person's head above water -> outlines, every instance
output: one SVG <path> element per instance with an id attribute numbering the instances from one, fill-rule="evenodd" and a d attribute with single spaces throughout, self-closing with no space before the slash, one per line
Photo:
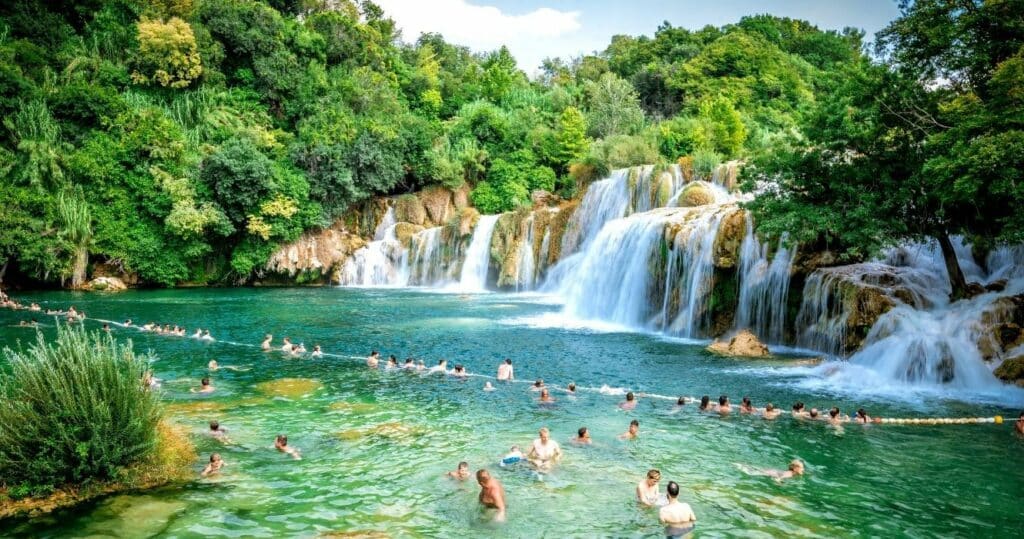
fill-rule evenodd
<path id="1" fill-rule="evenodd" d="M 540 390 L 540 396 L 541 398 L 545 398 L 549 397 L 549 393 L 548 389 L 544 388 Z"/>
<path id="2" fill-rule="evenodd" d="M 627 402 L 630 402 L 635 400 L 635 396 L 633 392 L 631 391 L 626 394 L 625 398 Z"/>
<path id="3" fill-rule="evenodd" d="M 728 404 L 728 398 L 726 395 L 722 395 L 719 397 L 719 401 L 718 401 L 720 406 L 724 406 Z"/>
<path id="4" fill-rule="evenodd" d="M 221 456 L 217 453 L 212 453 L 210 457 L 210 462 L 213 463 L 217 463 L 215 462 L 221 461 Z"/>
<path id="5" fill-rule="evenodd" d="M 543 387 L 544 383 L 542 379 L 537 379 L 534 384 L 534 387 L 540 388 Z"/>
<path id="6" fill-rule="evenodd" d="M 512 360 L 509 358 L 505 358 L 504 362 L 508 365 L 512 365 Z"/>
<path id="7" fill-rule="evenodd" d="M 792 407 L 793 411 L 798 413 L 803 411 L 804 409 L 804 403 L 797 401 Z"/>
<path id="8" fill-rule="evenodd" d="M 804 472 L 804 466 L 803 462 L 798 459 L 795 459 L 789 463 L 788 469 L 796 475 L 802 475 Z"/>
<path id="9" fill-rule="evenodd" d="M 468 462 L 464 461 L 460 461 L 462 462 L 459 462 L 457 468 L 460 472 L 464 470 L 468 471 Z"/>
<path id="10" fill-rule="evenodd" d="M 489 472 L 485 469 L 481 469 L 476 472 L 476 477 L 479 484 L 484 485 L 490 478 Z"/>
<path id="11" fill-rule="evenodd" d="M 686 404 L 686 398 L 682 396 L 679 396 L 677 400 L 677 404 L 678 406 L 682 406 Z"/>
<path id="12" fill-rule="evenodd" d="M 586 426 L 585 426 L 578 428 L 578 437 L 582 439 L 587 437 L 588 433 L 588 430 Z"/>
<path id="13" fill-rule="evenodd" d="M 447 361 L 446 359 L 440 359 L 438 362 L 438 366 L 445 365 Z"/>
<path id="14" fill-rule="evenodd" d="M 702 409 L 706 409 L 709 407 L 710 399 L 708 395 L 705 395 L 701 397 L 701 401 L 700 408 Z"/>
<path id="15" fill-rule="evenodd" d="M 205 377 L 201 379 L 201 385 L 205 387 L 210 385 L 210 381 L 209 377 Z"/>
<path id="16" fill-rule="evenodd" d="M 767 403 L 766 406 L 766 410 L 767 412 L 771 412 L 775 410 L 775 409 L 772 403 Z"/>
<path id="17" fill-rule="evenodd" d="M 276 443 L 281 446 L 287 446 L 288 440 L 286 435 L 277 435 L 276 439 Z"/>
<path id="18" fill-rule="evenodd" d="M 656 469 L 651 469 L 646 473 L 647 485 L 652 486 L 660 481 L 661 475 L 660 471 Z"/>
<path id="19" fill-rule="evenodd" d="M 837 418 L 840 414 L 840 410 L 838 407 L 834 407 L 829 411 L 829 415 L 833 418 Z"/>
<path id="20" fill-rule="evenodd" d="M 670 481 L 667 485 L 667 494 L 668 498 L 673 499 L 677 498 L 679 494 L 679 486 L 676 482 Z"/>
<path id="21" fill-rule="evenodd" d="M 537 432 L 539 433 L 539 437 L 541 441 L 546 443 L 549 437 L 549 431 L 547 427 L 543 427 Z"/>
<path id="22" fill-rule="evenodd" d="M 214 420 L 209 423 L 209 426 L 211 431 L 215 431 L 219 430 L 219 422 L 215 420 Z"/>
<path id="23" fill-rule="evenodd" d="M 865 419 L 867 416 L 867 414 L 864 408 L 859 408 L 856 412 L 856 416 L 861 419 Z"/>
<path id="24" fill-rule="evenodd" d="M 752 405 L 750 398 L 746 396 L 745 395 L 742 399 L 742 404 L 747 407 L 751 407 Z"/>
<path id="25" fill-rule="evenodd" d="M 567 387 L 568 391 L 573 392 L 577 391 L 576 390 L 576 385 L 574 382 L 570 382 Z"/>
<path id="26" fill-rule="evenodd" d="M 812 408 L 809 413 L 810 418 L 816 418 L 819 416 L 819 412 L 817 408 Z"/>

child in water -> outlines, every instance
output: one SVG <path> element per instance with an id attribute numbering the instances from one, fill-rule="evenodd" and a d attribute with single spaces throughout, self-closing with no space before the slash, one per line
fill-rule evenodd
<path id="1" fill-rule="evenodd" d="M 210 455 L 210 461 L 201 473 L 201 477 L 206 477 L 218 473 L 225 464 L 221 457 L 217 452 Z"/>
<path id="2" fill-rule="evenodd" d="M 500 461 L 499 465 L 503 467 L 515 465 L 522 461 L 525 457 L 520 450 L 518 445 L 513 445 L 510 450 Z"/>

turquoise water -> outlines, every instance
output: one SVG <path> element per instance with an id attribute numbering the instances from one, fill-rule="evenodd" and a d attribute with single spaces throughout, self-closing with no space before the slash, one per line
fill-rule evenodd
<path id="1" fill-rule="evenodd" d="M 700 414 L 692 404 L 676 412 L 673 400 L 646 397 L 632 413 L 615 407 L 621 396 L 602 394 L 597 387 L 624 388 L 671 397 L 729 394 L 735 404 L 744 395 L 787 408 L 797 399 L 822 409 L 836 404 L 847 412 L 863 406 L 877 416 L 1016 416 L 1016 409 L 951 400 L 860 397 L 838 388 L 809 387 L 783 363 L 749 363 L 712 356 L 696 345 L 640 334 L 573 330 L 528 323 L 556 320 L 558 307 L 518 295 L 456 295 L 404 290 L 312 289 L 204 289 L 89 295 L 62 292 L 22 294 L 18 298 L 52 307 L 74 304 L 92 319 L 152 321 L 210 329 L 219 342 L 206 343 L 115 328 L 115 334 L 132 338 L 138 350 L 152 349 L 172 416 L 192 430 L 202 458 L 219 451 L 228 465 L 218 479 L 196 481 L 183 487 L 115 497 L 40 519 L 10 524 L 0 534 L 27 536 L 191 537 L 196 536 L 306 537 L 334 533 L 413 537 L 546 536 L 658 536 L 657 511 L 639 508 L 632 499 L 635 486 L 649 467 L 662 470 L 662 486 L 675 479 L 698 518 L 698 537 L 931 536 L 1007 537 L 1024 534 L 1020 500 L 1024 493 L 1024 444 L 1009 425 L 873 426 L 848 425 L 840 429 L 781 418 L 776 421 Z M 587 389 L 573 398 L 555 390 L 556 404 L 540 407 L 525 383 L 499 384 L 497 392 L 482 392 L 485 377 L 455 378 L 370 370 L 353 358 L 291 359 L 257 349 L 264 332 L 322 346 L 331 355 L 363 357 L 372 349 L 403 358 L 412 355 L 432 365 L 442 356 L 474 373 L 493 375 L 501 358 L 512 357 L 519 379 L 541 378 L 559 388 L 572 381 Z M 527 448 L 540 426 L 548 426 L 566 454 L 562 463 L 543 481 L 524 469 L 498 469 L 496 463 L 513 443 Z M 462 459 L 474 469 L 487 466 L 505 485 L 509 504 L 508 523 L 492 525 L 476 507 L 477 486 L 442 477 Z M 781 484 L 742 472 L 740 466 L 783 468 L 794 457 L 806 461 L 808 475 Z M 33 331 L 15 325 L 32 314 L 0 309 L 0 343 L 32 340 Z M 212 372 L 214 394 L 190 394 L 211 360 L 249 370 Z M 237 445 L 225 446 L 203 435 L 209 420 L 219 419 Z M 281 433 L 302 451 L 303 461 L 294 461 L 272 449 L 274 435 Z M 282 378 L 305 379 L 306 396 L 265 384 Z M 567 442 L 582 424 L 589 427 L 596 444 L 584 449 Z M 635 417 L 641 424 L 641 438 L 629 443 L 615 439 Z"/>

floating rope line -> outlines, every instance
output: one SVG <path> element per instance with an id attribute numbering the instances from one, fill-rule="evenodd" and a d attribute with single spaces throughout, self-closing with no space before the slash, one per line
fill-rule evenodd
<path id="1" fill-rule="evenodd" d="M 952 418 L 880 418 L 879 422 L 883 424 L 931 425 L 950 424 L 1003 424 L 1003 417 L 997 415 L 993 417 Z"/>

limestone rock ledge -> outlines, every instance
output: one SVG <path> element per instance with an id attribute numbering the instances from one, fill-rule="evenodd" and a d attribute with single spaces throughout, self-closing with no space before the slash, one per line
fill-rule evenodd
<path id="1" fill-rule="evenodd" d="M 267 272 L 295 279 L 297 283 L 323 283 L 335 281 L 335 274 L 355 251 L 366 245 L 366 240 L 348 231 L 340 220 L 329 228 L 306 232 L 295 241 L 281 246 L 270 257 L 265 267 Z"/>
<path id="2" fill-rule="evenodd" d="M 770 353 L 767 346 L 761 342 L 753 333 L 748 330 L 742 330 L 727 341 L 716 340 L 707 347 L 707 350 L 719 354 L 734 357 L 749 357 L 758 358 L 769 357 Z"/>

